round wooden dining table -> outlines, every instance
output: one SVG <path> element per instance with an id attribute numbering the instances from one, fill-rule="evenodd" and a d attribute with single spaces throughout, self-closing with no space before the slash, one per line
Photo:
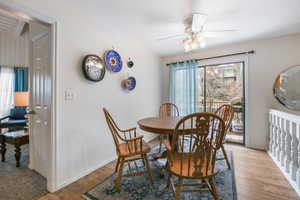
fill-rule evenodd
<path id="1" fill-rule="evenodd" d="M 151 117 L 142 119 L 137 122 L 140 128 L 141 129 L 147 132 L 150 132 L 155 134 L 164 135 L 168 135 L 169 137 L 168 136 L 171 144 L 172 136 L 177 124 L 182 118 L 182 117 L 177 116 L 179 117 Z M 164 152 L 152 155 L 154 159 L 166 158 L 166 151 L 164 151 Z M 163 172 L 161 170 L 161 177 L 163 176 Z"/>
<path id="2" fill-rule="evenodd" d="M 182 118 L 183 117 L 152 117 L 148 118 L 145 118 L 138 121 L 139 128 L 145 131 L 157 134 L 164 135 L 169 135 L 171 136 L 177 124 Z"/>

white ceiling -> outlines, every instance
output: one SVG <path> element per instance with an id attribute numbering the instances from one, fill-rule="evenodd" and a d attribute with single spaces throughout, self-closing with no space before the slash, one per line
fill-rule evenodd
<path id="1" fill-rule="evenodd" d="M 184 23 L 185 19 L 195 12 L 208 14 L 208 19 L 205 27 L 210 30 L 234 29 L 238 31 L 229 34 L 225 34 L 220 37 L 212 38 L 207 39 L 207 47 L 236 42 L 261 38 L 275 37 L 300 32 L 300 0 L 132 0 L 128 1 L 120 0 L 112 0 L 108 1 L 96 1 L 95 5 L 86 12 L 86 23 L 93 21 L 103 28 L 104 33 L 108 29 L 113 29 L 117 32 L 137 38 L 160 56 L 165 56 L 184 53 L 182 39 L 172 39 L 158 42 L 157 38 L 176 34 L 184 33 Z M 15 32 L 20 32 L 22 25 L 22 21 L 6 16 L 0 15 L 0 29 L 15 30 Z M 81 9 L 84 2 L 80 1 L 73 1 L 72 4 L 79 4 Z M 94 13 L 98 13 L 96 19 Z"/>
<path id="2" fill-rule="evenodd" d="M 118 5 L 126 9 L 128 14 L 139 18 L 136 22 L 136 29 L 143 37 L 151 49 L 161 56 L 173 55 L 184 52 L 182 43 L 182 39 L 174 39 L 162 41 L 157 41 L 157 38 L 184 32 L 184 20 L 194 12 L 204 13 L 209 15 L 206 28 L 210 30 L 231 29 L 237 30 L 236 32 L 222 35 L 221 37 L 207 39 L 207 47 L 223 44 L 255 39 L 273 37 L 300 32 L 300 0 L 160 0 L 140 1 L 133 1 L 129 4 L 130 1 L 126 1 L 126 5 Z"/>

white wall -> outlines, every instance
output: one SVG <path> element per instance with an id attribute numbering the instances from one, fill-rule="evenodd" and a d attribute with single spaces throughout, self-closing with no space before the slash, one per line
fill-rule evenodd
<path id="1" fill-rule="evenodd" d="M 115 149 L 112 138 L 108 129 L 101 108 L 106 107 L 122 128 L 128 128 L 136 126 L 139 119 L 149 116 L 157 115 L 159 106 L 161 102 L 160 81 L 160 60 L 154 53 L 147 49 L 134 28 L 137 21 L 134 15 L 123 15 L 128 11 L 115 9 L 116 2 L 92 0 L 88 1 L 70 1 L 53 0 L 49 1 L 27 0 L 25 6 L 57 20 L 58 24 L 58 65 L 59 75 L 58 79 L 60 94 L 59 106 L 60 130 L 58 138 L 58 151 L 59 161 L 58 182 L 60 186 L 66 185 L 80 177 L 105 164 L 115 157 Z M 95 83 L 86 80 L 83 76 L 81 68 L 81 63 L 84 56 L 91 53 L 101 55 L 113 46 L 118 50 L 124 61 L 130 56 L 136 65 L 130 70 L 124 65 L 122 71 L 118 73 L 111 73 L 107 71 L 103 81 Z M 128 72 L 137 78 L 137 88 L 130 93 L 122 91 L 120 84 L 121 80 L 126 77 Z M 64 93 L 67 89 L 74 93 L 74 101 L 64 101 Z M 16 0 L 18 4 L 23 4 L 23 0 Z M 151 135 L 147 134 L 148 140 Z"/>
<path id="2" fill-rule="evenodd" d="M 176 61 L 194 58 L 200 58 L 235 53 L 244 51 L 255 50 L 255 54 L 249 56 L 248 75 L 248 131 L 249 141 L 246 143 L 251 147 L 264 149 L 267 148 L 268 130 L 268 110 L 271 108 L 275 108 L 291 112 L 293 111 L 285 109 L 282 105 L 277 102 L 273 95 L 272 89 L 273 83 L 277 75 L 283 70 L 291 66 L 300 65 L 300 34 L 296 35 L 293 35 L 277 38 L 253 41 L 246 42 L 204 49 L 197 52 L 187 54 L 165 57 L 160 61 L 165 64 Z M 163 99 L 168 99 L 168 70 L 165 66 L 163 69 L 164 75 Z"/>

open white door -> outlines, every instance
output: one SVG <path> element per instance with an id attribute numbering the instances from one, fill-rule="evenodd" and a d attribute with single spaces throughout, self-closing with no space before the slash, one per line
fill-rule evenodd
<path id="1" fill-rule="evenodd" d="M 31 22 L 29 26 L 30 56 L 31 63 L 30 64 L 30 108 L 32 115 L 30 115 L 30 168 L 36 171 L 46 178 L 49 181 L 51 171 L 51 141 L 51 127 L 52 119 L 51 115 L 52 105 L 52 78 L 51 55 L 51 31 L 50 26 L 45 25 L 34 22 Z"/>

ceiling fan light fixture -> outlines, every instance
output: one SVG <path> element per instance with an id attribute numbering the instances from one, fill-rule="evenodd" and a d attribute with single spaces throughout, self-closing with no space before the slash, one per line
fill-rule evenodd
<path id="1" fill-rule="evenodd" d="M 203 36 L 199 33 L 198 34 L 194 34 L 187 38 L 182 41 L 185 51 L 186 52 L 188 52 L 196 49 L 203 48 L 206 46 L 205 40 Z"/>
<path id="2" fill-rule="evenodd" d="M 192 50 L 190 44 L 185 44 L 184 46 L 185 52 L 188 52 Z"/>
<path id="3" fill-rule="evenodd" d="M 191 34 L 192 32 L 192 30 L 190 26 L 186 26 L 185 31 L 186 34 Z"/>
<path id="4" fill-rule="evenodd" d="M 192 50 L 199 48 L 199 42 L 198 42 L 195 40 L 191 42 L 190 45 Z"/>
<path id="5" fill-rule="evenodd" d="M 207 47 L 206 46 L 206 43 L 204 41 L 200 43 L 200 47 L 203 48 Z"/>
<path id="6" fill-rule="evenodd" d="M 207 29 L 206 24 L 208 17 L 208 15 L 200 13 L 192 13 L 188 18 L 184 20 L 184 33 L 179 34 L 163 38 L 158 40 L 174 39 L 179 38 L 183 39 L 182 44 L 186 52 L 206 47 L 206 38 L 212 37 L 216 37 L 221 33 L 229 33 L 237 31 L 233 29 L 225 30 L 211 30 Z"/>
<path id="7" fill-rule="evenodd" d="M 193 41 L 189 38 L 187 38 L 183 40 L 183 44 L 186 45 L 192 42 Z"/>
<path id="8" fill-rule="evenodd" d="M 196 37 L 196 40 L 200 43 L 204 42 L 204 36 L 203 38 L 202 34 L 198 33 Z"/>
<path id="9" fill-rule="evenodd" d="M 190 49 L 189 45 L 184 45 L 184 50 L 185 52 L 189 52 L 190 50 Z"/>

